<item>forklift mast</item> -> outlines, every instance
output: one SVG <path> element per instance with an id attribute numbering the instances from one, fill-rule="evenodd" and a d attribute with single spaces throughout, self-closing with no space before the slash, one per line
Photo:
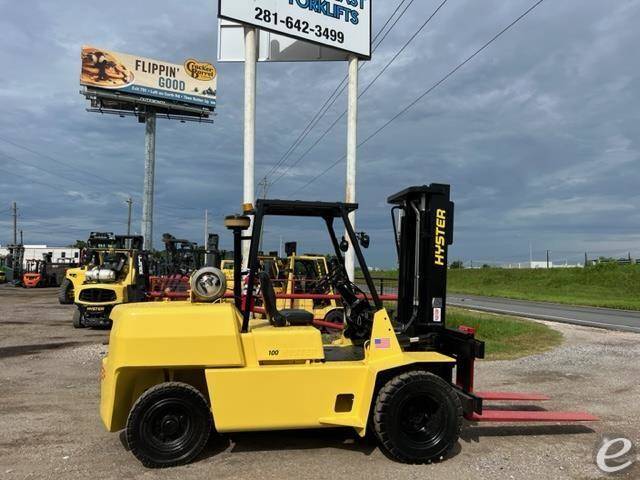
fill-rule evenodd
<path id="1" fill-rule="evenodd" d="M 392 210 L 399 260 L 398 319 L 402 326 L 403 333 L 410 335 L 421 335 L 442 331 L 446 326 L 446 300 L 447 256 L 448 247 L 453 241 L 454 204 L 450 200 L 450 185 L 435 184 L 408 188 L 388 198 L 388 202 L 394 206 Z M 399 210 L 399 225 L 396 225 L 394 213 Z"/>

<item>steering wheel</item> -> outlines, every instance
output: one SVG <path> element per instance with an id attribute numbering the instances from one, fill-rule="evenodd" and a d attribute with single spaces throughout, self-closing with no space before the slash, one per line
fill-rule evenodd
<path id="1" fill-rule="evenodd" d="M 346 315 L 346 327 L 344 333 L 345 337 L 349 338 L 354 341 L 364 341 L 369 339 L 373 322 L 373 314 L 374 310 L 364 292 L 354 283 L 350 281 L 344 268 L 337 259 L 332 259 L 329 263 L 329 279 L 333 287 L 341 296 Z"/>

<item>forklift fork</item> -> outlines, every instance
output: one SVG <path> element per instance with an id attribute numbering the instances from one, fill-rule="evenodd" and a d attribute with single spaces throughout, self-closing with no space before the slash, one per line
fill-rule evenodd
<path id="1" fill-rule="evenodd" d="M 493 391 L 474 391 L 474 380 L 475 356 L 469 355 L 457 359 L 456 368 L 456 385 L 473 398 L 481 399 L 479 412 L 477 409 L 473 411 L 465 410 L 465 417 L 468 421 L 475 422 L 579 422 L 599 421 L 599 418 L 586 412 L 556 411 L 539 410 L 535 411 L 510 407 L 504 409 L 488 408 L 483 407 L 484 401 L 533 402 L 546 401 L 551 399 L 548 395 L 537 393 Z M 475 336 L 475 330 L 469 327 L 461 326 L 460 331 L 465 334 Z"/>

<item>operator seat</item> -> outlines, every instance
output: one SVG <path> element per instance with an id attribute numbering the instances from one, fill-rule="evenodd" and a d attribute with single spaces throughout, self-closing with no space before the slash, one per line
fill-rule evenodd
<path id="1" fill-rule="evenodd" d="M 258 275 L 265 309 L 271 323 L 277 327 L 283 327 L 288 325 L 295 326 L 304 326 L 313 324 L 313 314 L 305 310 L 299 309 L 288 309 L 278 310 L 276 304 L 276 295 L 270 278 L 267 272 L 259 272 Z"/>

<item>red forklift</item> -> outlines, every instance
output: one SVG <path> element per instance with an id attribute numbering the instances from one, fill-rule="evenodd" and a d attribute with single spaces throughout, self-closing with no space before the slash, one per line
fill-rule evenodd
<path id="1" fill-rule="evenodd" d="M 28 288 L 32 288 L 59 287 L 65 276 L 67 269 L 73 268 L 79 266 L 75 260 L 62 258 L 54 263 L 52 260 L 52 253 L 45 253 L 40 261 L 35 259 L 27 261 L 27 266 L 22 276 L 21 281 L 23 287 Z"/>

